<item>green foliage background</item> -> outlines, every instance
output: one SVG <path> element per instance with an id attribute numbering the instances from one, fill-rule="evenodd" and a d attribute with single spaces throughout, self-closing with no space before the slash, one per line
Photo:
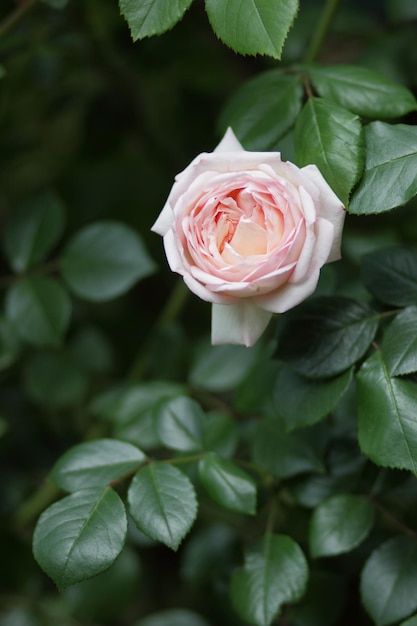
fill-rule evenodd
<path id="1" fill-rule="evenodd" d="M 145 32 L 136 14 L 132 27 L 131 3 L 119 2 L 137 42 L 115 3 L 107 0 L 6 2 L 0 8 L 0 217 L 2 226 L 0 348 L 0 488 L 0 625 L 233 626 L 278 624 L 282 626 L 413 625 L 416 621 L 417 386 L 416 125 L 417 55 L 417 13 L 409 1 L 341 2 L 320 50 L 313 39 L 325 2 L 303 0 L 280 57 L 281 45 L 296 13 L 296 1 L 276 2 L 282 21 L 276 27 L 268 1 L 255 0 L 279 44 L 263 49 L 259 33 L 243 39 L 239 22 L 228 28 L 236 2 L 181 2 Z M 160 239 L 150 232 L 176 175 L 199 152 L 212 150 L 230 123 L 246 149 L 280 149 L 284 157 L 302 165 L 313 161 L 320 167 L 340 197 L 351 204 L 344 234 L 342 263 L 324 268 L 316 296 L 278 321 L 254 349 L 209 346 L 210 306 L 189 295 L 166 266 Z M 171 27 L 185 11 L 184 19 L 160 37 L 147 37 Z M 330 68 L 310 65 L 316 58 Z M 270 56 L 241 56 L 258 51 Z"/>

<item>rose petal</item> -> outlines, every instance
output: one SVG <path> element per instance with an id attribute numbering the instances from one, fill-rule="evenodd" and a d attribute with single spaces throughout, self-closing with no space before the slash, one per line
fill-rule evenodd
<path id="1" fill-rule="evenodd" d="M 278 313 L 283 313 L 298 305 L 315 291 L 321 270 L 317 268 L 303 281 L 299 283 L 288 283 L 275 292 L 271 292 L 254 298 L 256 303 L 267 311 Z"/>
<path id="2" fill-rule="evenodd" d="M 235 304 L 227 305 L 212 304 L 212 344 L 215 345 L 226 343 L 244 345 L 248 347 L 252 346 L 259 338 L 266 328 L 272 316 L 272 314 L 260 308 L 250 299 L 242 299 Z"/>
<path id="3" fill-rule="evenodd" d="M 307 165 L 300 170 L 307 175 L 309 179 L 319 188 L 320 194 L 320 215 L 332 223 L 334 227 L 334 237 L 332 247 L 327 261 L 330 262 L 340 259 L 341 255 L 341 245 L 342 233 L 346 212 L 342 203 L 327 183 L 321 173 L 315 165 Z"/>
<path id="4" fill-rule="evenodd" d="M 228 127 L 225 134 L 223 138 L 213 152 L 225 152 L 244 151 L 244 149 L 236 137 L 232 129 Z"/>
<path id="5" fill-rule="evenodd" d="M 171 206 L 168 200 L 164 206 L 160 214 L 155 222 L 150 230 L 164 237 L 169 230 L 174 220 L 174 215 Z"/>

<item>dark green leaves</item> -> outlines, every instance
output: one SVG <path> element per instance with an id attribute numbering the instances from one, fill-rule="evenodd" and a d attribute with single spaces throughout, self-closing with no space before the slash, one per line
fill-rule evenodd
<path id="1" fill-rule="evenodd" d="M 187 9 L 191 4 L 192 0 L 149 0 L 145 2 L 142 0 L 119 0 L 120 11 L 127 21 L 134 41 L 146 37 L 162 33 L 171 28 L 180 20 Z"/>
<path id="2" fill-rule="evenodd" d="M 282 605 L 299 600 L 305 592 L 308 576 L 308 567 L 305 557 L 298 545 L 289 536 L 268 534 L 254 547 L 246 552 L 245 559 L 245 565 L 234 573 L 232 579 L 232 600 L 237 611 L 244 620 L 259 626 L 269 626 L 278 614 Z"/>
<path id="3" fill-rule="evenodd" d="M 417 385 L 410 381 L 390 377 L 381 353 L 379 350 L 369 359 L 363 365 L 357 376 L 358 383 L 357 387 L 359 414 L 359 442 L 363 452 L 376 463 L 383 466 L 409 470 L 417 474 L 417 414 L 415 409 L 417 401 Z"/>
<path id="4" fill-rule="evenodd" d="M 314 511 L 311 519 L 309 539 L 311 553 L 313 557 L 331 556 L 350 551 L 362 542 L 368 534 L 373 524 L 374 516 L 373 508 L 366 498 L 359 496 L 347 494 L 333 496 L 320 504 Z"/>
<path id="5" fill-rule="evenodd" d="M 155 421 L 157 433 L 162 443 L 166 446 L 171 449 L 183 451 L 191 451 L 200 449 L 202 446 L 202 430 L 204 418 L 204 414 L 199 404 L 187 396 L 180 396 L 180 397 L 169 399 L 161 403 L 155 410 Z"/>
<path id="6" fill-rule="evenodd" d="M 364 153 L 361 124 L 359 118 L 346 109 L 329 101 L 318 98 L 310 98 L 299 115 L 295 127 L 295 136 L 296 158 L 297 164 L 301 166 L 313 163 L 317 165 L 324 177 L 341 201 L 347 206 L 351 190 L 359 179 L 363 168 Z"/>
<path id="7" fill-rule="evenodd" d="M 262 74 L 247 82 L 235 93 L 227 104 L 222 113 L 219 124 L 223 133 L 229 125 L 247 150 L 264 150 L 273 148 L 278 141 L 293 125 L 301 107 L 302 87 L 299 77 L 284 75 L 280 70 L 271 70 Z"/>
<path id="8" fill-rule="evenodd" d="M 153 539 L 160 541 L 175 551 L 194 523 L 197 512 L 197 504 L 195 492 L 191 482 L 182 472 L 175 467 L 161 462 L 154 462 L 139 471 L 133 479 L 128 492 L 128 497 L 130 512 L 140 530 Z"/>
<path id="9" fill-rule="evenodd" d="M 417 194 L 417 179 L 415 175 L 417 167 L 417 128 L 409 125 L 391 125 L 381 122 L 373 122 L 367 126 L 365 131 L 366 149 L 366 157 L 365 170 L 359 186 L 353 195 L 349 210 L 355 214 L 365 214 L 380 213 L 405 204 Z"/>
<path id="10" fill-rule="evenodd" d="M 206 10 L 213 29 L 217 36 L 228 46 L 240 54 L 265 54 L 277 59 L 281 58 L 281 53 L 284 42 L 298 10 L 298 0 L 276 0 L 272 2 L 268 0 L 206 0 Z"/>
<path id="11" fill-rule="evenodd" d="M 382 302 L 396 306 L 417 305 L 417 255 L 414 251 L 402 248 L 394 248 L 386 250 L 380 250 L 365 257 L 363 262 L 362 273 L 363 282 L 369 291 Z"/>
<path id="12" fill-rule="evenodd" d="M 306 377 L 317 378 L 335 376 L 351 366 L 364 355 L 375 335 L 378 324 L 378 315 L 366 305 L 347 298 L 332 298 L 317 298 L 303 305 L 290 317 L 281 334 L 278 350 L 278 354 L 298 372 Z"/>
<path id="13" fill-rule="evenodd" d="M 136 281 L 152 273 L 154 269 L 154 264 L 148 255 L 139 237 L 133 230 L 122 224 L 115 222 L 97 222 L 88 226 L 78 233 L 74 237 L 66 247 L 61 260 L 61 271 L 65 280 L 76 295 L 91 301 L 104 301 L 120 295 L 127 291 Z"/>
<path id="14" fill-rule="evenodd" d="M 390 376 L 399 376 L 409 374 L 417 371 L 417 307 L 408 307 L 398 314 L 385 332 L 381 348 L 383 357 L 386 363 Z"/>
<path id="15" fill-rule="evenodd" d="M 69 323 L 71 312 L 71 301 L 66 291 L 58 282 L 51 278 L 41 277 L 35 277 L 20 281 L 8 290 L 6 301 L 6 315 L 21 338 L 32 344 L 40 346 L 58 346 Z"/>
<path id="16" fill-rule="evenodd" d="M 414 540 L 400 536 L 389 540 L 372 553 L 366 563 L 361 576 L 361 593 L 363 604 L 377 626 L 386 626 L 405 618 L 417 609 L 417 595 L 415 591 L 417 584 L 417 546 Z"/>
<path id="17" fill-rule="evenodd" d="M 417 103 L 411 92 L 403 86 L 395 83 L 371 70 L 365 67 L 345 65 L 325 66 L 306 66 L 305 69 L 312 82 L 314 87 L 321 96 L 337 103 L 356 114 L 369 118 L 394 118 L 402 116 L 416 109 Z"/>
<path id="18" fill-rule="evenodd" d="M 326 380 L 317 380 L 309 379 L 296 373 L 287 364 L 282 364 L 278 372 L 274 389 L 274 403 L 277 413 L 284 421 L 288 431 L 301 427 L 311 425 L 319 421 L 331 412 L 347 389 L 352 379 L 352 374 L 350 370 L 337 377 Z"/>
<path id="19" fill-rule="evenodd" d="M 64 490 L 75 491 L 82 488 L 104 486 L 108 483 L 119 478 L 138 467 L 146 458 L 142 451 L 130 444 L 112 439 L 101 439 L 93 441 L 82 443 L 72 448 L 65 453 L 54 466 L 51 473 L 51 479 Z"/>
<path id="20" fill-rule="evenodd" d="M 65 217 L 64 208 L 58 197 L 51 193 L 45 193 L 35 197 L 20 207 L 12 214 L 5 230 L 4 239 L 4 246 L 7 256 L 14 271 L 19 272 L 25 271 L 33 264 L 44 259 L 59 239 L 63 232 Z"/>
<path id="21" fill-rule="evenodd" d="M 256 505 L 256 484 L 250 476 L 230 460 L 223 459 L 214 452 L 205 455 L 203 459 L 199 462 L 199 475 L 202 483 L 210 495 L 217 503 L 226 508 L 239 513 L 254 514 Z"/>
<path id="22" fill-rule="evenodd" d="M 103 489 L 92 488 L 79 491 L 50 506 L 40 517 L 35 530 L 33 548 L 35 557 L 39 564 L 61 589 L 99 573 L 111 565 L 122 549 L 127 531 L 127 520 L 124 506 L 118 495 L 109 486 Z"/>

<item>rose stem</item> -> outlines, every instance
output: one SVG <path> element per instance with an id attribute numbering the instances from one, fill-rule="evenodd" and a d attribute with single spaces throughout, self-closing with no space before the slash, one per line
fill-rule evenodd
<path id="1" fill-rule="evenodd" d="M 314 33 L 309 46 L 303 59 L 305 63 L 312 63 L 316 58 L 319 53 L 332 22 L 339 4 L 339 0 L 326 0 L 326 2 L 319 20 L 318 25 Z"/>

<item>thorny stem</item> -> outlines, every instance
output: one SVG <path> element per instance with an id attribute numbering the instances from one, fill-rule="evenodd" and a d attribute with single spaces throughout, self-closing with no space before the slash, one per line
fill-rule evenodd
<path id="1" fill-rule="evenodd" d="M 311 63 L 316 60 L 316 58 L 319 53 L 337 10 L 339 4 L 339 0 L 326 0 L 320 19 L 304 58 L 304 63 Z"/>
<path id="2" fill-rule="evenodd" d="M 17 7 L 0 23 L 0 37 L 4 36 L 13 26 L 19 22 L 32 7 L 36 4 L 38 0 L 26 0 L 19 3 Z"/>

